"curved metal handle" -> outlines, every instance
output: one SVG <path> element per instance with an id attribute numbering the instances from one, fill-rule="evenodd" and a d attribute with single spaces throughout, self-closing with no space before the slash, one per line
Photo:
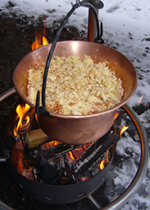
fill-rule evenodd
<path id="1" fill-rule="evenodd" d="M 81 2 L 78 0 L 76 2 L 76 4 L 72 5 L 72 7 L 70 11 L 67 14 L 61 24 L 56 34 L 56 36 L 51 46 L 50 52 L 49 52 L 45 67 L 43 79 L 42 90 L 42 105 L 43 106 L 39 107 L 40 101 L 40 94 L 39 90 L 37 93 L 36 102 L 36 112 L 39 116 L 39 114 L 48 115 L 50 116 L 48 111 L 45 108 L 45 98 L 46 84 L 48 73 L 49 67 L 52 57 L 56 44 L 60 37 L 62 31 L 65 25 L 69 18 L 73 13 L 75 10 L 81 6 L 91 7 L 90 8 L 92 9 L 95 16 L 97 28 L 97 36 L 96 41 L 100 40 L 101 38 L 101 36 L 99 28 L 99 23 L 95 6 L 91 3 L 85 0 Z"/>

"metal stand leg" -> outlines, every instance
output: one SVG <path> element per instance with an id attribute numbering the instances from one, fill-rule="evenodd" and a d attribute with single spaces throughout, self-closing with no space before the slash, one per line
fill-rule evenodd
<path id="1" fill-rule="evenodd" d="M 101 208 L 100 204 L 94 199 L 94 197 L 90 194 L 87 196 L 90 201 L 94 204 L 97 209 L 101 209 Z"/>

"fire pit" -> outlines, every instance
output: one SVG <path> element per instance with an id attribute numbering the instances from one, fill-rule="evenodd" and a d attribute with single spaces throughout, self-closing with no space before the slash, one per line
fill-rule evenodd
<path id="1" fill-rule="evenodd" d="M 110 167 L 109 163 L 102 171 L 94 176 L 89 180 L 84 181 L 80 183 L 74 184 L 68 184 L 65 188 L 62 184 L 61 186 L 55 185 L 44 185 L 40 183 L 34 182 L 17 172 L 15 168 L 11 166 L 10 168 L 11 172 L 15 178 L 16 179 L 17 177 L 17 182 L 20 183 L 20 187 L 31 196 L 32 193 L 32 197 L 43 201 L 47 203 L 69 203 L 71 198 L 71 202 L 75 201 L 82 199 L 86 196 L 93 202 L 95 206 L 100 207 L 100 206 L 91 195 L 102 183 L 104 180 L 106 173 Z M 141 160 L 139 168 L 136 175 L 133 180 L 131 184 L 126 190 L 121 197 L 120 197 L 110 205 L 111 207 L 116 206 L 120 207 L 121 206 L 136 192 L 142 181 L 146 171 L 148 158 L 148 152 L 147 141 L 145 131 L 142 126 L 138 119 L 133 112 L 127 105 L 123 107 L 124 111 L 128 114 L 133 121 L 136 127 L 140 137 L 141 145 Z M 72 195 L 68 198 L 68 194 L 66 194 L 67 196 L 63 196 L 63 200 L 60 195 L 60 201 L 57 196 L 60 194 L 61 196 L 64 192 L 64 189 L 67 189 L 69 193 L 70 192 L 74 191 L 75 189 L 76 195 L 70 194 Z M 2 101 L 9 96 L 15 93 L 15 89 L 12 89 L 5 93 L 1 96 L 1 101 Z M 87 188 L 88 185 L 93 187 L 88 187 L 88 191 Z M 40 192 L 42 192 L 43 196 L 42 197 Z M 47 190 L 45 192 L 45 186 Z M 113 160 L 110 160 L 110 164 L 111 162 Z M 55 197 L 56 194 L 56 199 Z"/>
<path id="2" fill-rule="evenodd" d="M 115 150 L 116 145 L 115 143 L 120 139 L 115 126 L 102 137 L 95 142 L 82 145 L 68 145 L 57 141 L 53 141 L 37 127 L 36 120 L 34 123 L 34 114 L 33 109 L 29 110 L 31 108 L 26 105 L 25 106 L 17 105 L 16 111 L 18 115 L 16 118 L 17 120 L 14 126 L 14 120 L 12 120 L 9 126 L 10 130 L 7 129 L 7 133 L 5 134 L 4 145 L 5 154 L 8 156 L 8 161 L 11 168 L 11 171 L 14 177 L 23 189 L 29 195 L 37 200 L 40 200 L 47 203 L 68 203 L 82 199 L 96 190 L 103 182 L 111 165 Z M 13 133 L 11 132 L 13 127 Z"/>

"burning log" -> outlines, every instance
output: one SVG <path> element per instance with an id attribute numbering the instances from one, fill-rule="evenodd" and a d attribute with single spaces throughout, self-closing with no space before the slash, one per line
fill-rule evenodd
<path id="1" fill-rule="evenodd" d="M 107 134 L 95 142 L 90 144 L 80 145 L 69 145 L 61 143 L 55 145 L 55 140 L 53 145 L 52 141 L 45 143 L 45 142 L 38 147 L 30 150 L 27 158 L 30 162 L 32 158 L 37 162 L 36 167 L 38 169 L 39 173 L 38 177 L 45 183 L 55 183 L 57 177 L 57 182 L 75 182 L 80 179 L 81 181 L 87 179 L 87 174 L 90 178 L 90 172 L 96 165 L 97 172 L 91 172 L 96 174 L 99 170 L 103 170 L 105 166 L 105 159 L 108 164 L 109 158 L 104 156 L 109 156 L 108 150 L 113 144 L 119 140 L 119 136 L 111 129 Z M 35 142 L 36 142 L 38 137 L 40 136 L 37 131 L 37 134 L 33 135 Z M 36 151 L 40 159 L 40 162 L 36 156 Z M 102 165 L 99 167 L 102 169 L 98 169 L 98 164 Z M 32 140 L 28 134 L 29 137 L 28 140 Z M 45 171 L 48 171 L 48 174 L 46 175 Z M 105 154 L 107 149 L 107 155 Z M 44 165 L 43 162 L 44 159 Z M 55 166 L 55 168 L 52 167 Z M 51 172 L 52 169 L 52 174 Z"/>
<path id="2" fill-rule="evenodd" d="M 76 175 L 80 174 L 84 174 L 84 172 L 89 170 L 89 168 L 90 168 L 101 160 L 102 157 L 101 157 L 104 153 L 110 147 L 116 142 L 119 140 L 119 135 L 118 135 L 115 133 L 108 133 L 100 139 L 94 144 L 91 145 L 87 150 L 77 161 L 72 164 L 72 169 L 75 173 Z"/>
<path id="3" fill-rule="evenodd" d="M 80 148 L 84 145 L 74 145 L 62 144 L 62 143 L 58 145 L 53 148 L 49 148 L 46 150 L 42 150 L 41 153 L 46 159 L 49 159 L 57 157 L 65 154 L 70 152 L 71 151 L 72 151 L 78 148 Z"/>
<path id="4" fill-rule="evenodd" d="M 30 106 L 29 108 L 26 104 L 24 108 L 20 106 L 17 109 L 19 117 L 18 118 L 18 123 L 14 131 L 14 135 L 17 141 L 18 142 L 22 143 L 22 150 L 19 154 L 23 151 L 23 156 L 20 155 L 20 161 L 15 160 L 14 163 L 15 166 L 20 173 L 27 177 L 28 176 L 38 181 L 48 184 L 64 184 L 75 183 L 79 181 L 83 181 L 88 179 L 95 174 L 101 170 L 105 167 L 105 159 L 108 164 L 110 158 L 109 151 L 107 155 L 106 155 L 106 151 L 114 142 L 118 141 L 119 137 L 115 132 L 115 126 L 104 136 L 95 142 L 79 145 L 70 145 L 62 143 L 58 141 L 54 141 L 50 140 L 48 136 L 40 129 L 36 129 L 32 126 L 33 130 L 27 131 L 29 126 L 31 128 L 33 121 L 33 114 L 31 109 L 29 113 Z M 26 118 L 27 116 L 32 117 L 28 122 Z M 104 156 L 109 156 L 108 161 Z M 96 168 L 96 172 L 94 172 L 93 168 Z M 101 165 L 99 169 L 99 164 Z"/>

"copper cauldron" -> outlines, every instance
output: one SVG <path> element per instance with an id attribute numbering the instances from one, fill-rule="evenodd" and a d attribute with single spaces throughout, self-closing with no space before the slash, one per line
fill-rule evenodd
<path id="1" fill-rule="evenodd" d="M 133 94 L 136 88 L 137 84 L 137 74 L 135 69 L 130 61 L 123 55 L 117 51 L 113 49 L 103 45 L 95 43 L 83 41 L 65 41 L 61 42 L 57 42 L 53 56 L 70 56 L 68 55 L 80 56 L 82 60 L 84 55 L 88 55 L 96 62 L 103 61 L 107 61 L 110 68 L 115 72 L 117 77 L 121 78 L 124 90 L 124 94 L 121 103 L 113 108 L 103 112 L 95 114 L 80 116 L 70 116 L 57 114 L 50 112 L 50 117 L 42 115 L 38 115 L 38 120 L 40 128 L 52 139 L 57 140 L 69 144 L 82 144 L 94 141 L 101 137 L 110 129 L 113 124 L 116 110 L 127 102 Z M 42 62 L 43 60 L 45 63 L 51 46 L 49 43 L 49 45 L 42 47 L 27 54 L 19 63 L 15 69 L 13 77 L 14 87 L 15 85 L 16 90 L 23 100 L 27 103 L 32 107 L 35 108 L 34 104 L 27 100 L 27 70 L 36 64 L 39 57 L 40 57 Z"/>

